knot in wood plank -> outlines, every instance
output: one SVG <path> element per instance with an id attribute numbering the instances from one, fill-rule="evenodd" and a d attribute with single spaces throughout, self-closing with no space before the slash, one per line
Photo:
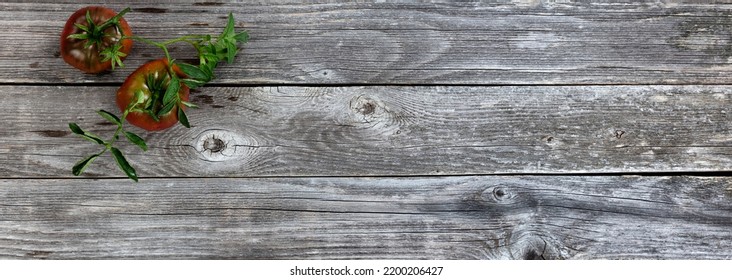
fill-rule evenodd
<path id="1" fill-rule="evenodd" d="M 370 96 L 361 94 L 350 99 L 349 104 L 350 111 L 348 115 L 348 122 L 358 127 L 371 130 L 380 135 L 389 136 L 400 134 L 402 127 L 406 125 L 406 116 L 397 110 L 400 108 L 392 108 L 376 96 Z"/>
<path id="2" fill-rule="evenodd" d="M 202 132 L 196 137 L 194 139 L 192 145 L 196 150 L 201 158 L 208 161 L 225 161 L 237 158 L 241 156 L 237 154 L 237 146 L 246 145 L 252 145 L 249 143 L 245 143 L 242 137 L 230 131 L 218 129 L 210 129 Z"/>
<path id="3" fill-rule="evenodd" d="M 547 232 L 546 237 L 540 236 L 534 233 L 524 233 L 517 236 L 516 239 L 511 242 L 509 248 L 509 255 L 512 259 L 535 260 L 543 260 L 562 259 L 566 258 L 566 253 L 556 247 L 559 244 L 552 244 L 551 233 Z"/>
<path id="4" fill-rule="evenodd" d="M 486 189 L 482 192 L 481 197 L 484 201 L 494 203 L 505 204 L 512 203 L 516 198 L 518 194 L 509 186 L 491 186 Z"/>

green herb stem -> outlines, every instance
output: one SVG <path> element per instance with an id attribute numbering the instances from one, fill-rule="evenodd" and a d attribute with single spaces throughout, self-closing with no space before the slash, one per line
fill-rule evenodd
<path id="1" fill-rule="evenodd" d="M 106 142 L 105 143 L 105 147 L 106 145 L 107 149 L 111 148 L 114 143 L 119 139 L 119 134 L 124 131 L 123 126 L 124 128 L 125 121 L 128 114 L 133 106 L 128 106 L 125 110 L 122 115 L 121 121 L 120 121 L 116 130 L 110 141 Z M 133 103 L 129 104 L 132 105 Z"/>

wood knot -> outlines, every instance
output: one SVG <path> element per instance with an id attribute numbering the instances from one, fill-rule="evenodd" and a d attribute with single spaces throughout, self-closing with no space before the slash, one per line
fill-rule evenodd
<path id="1" fill-rule="evenodd" d="M 505 239 L 498 241 L 498 246 L 492 248 L 492 254 L 501 259 L 539 260 L 550 260 L 565 259 L 571 256 L 571 252 L 559 241 L 555 238 L 553 238 L 551 233 L 538 231 L 529 229 L 522 226 L 514 227 L 510 234 L 506 235 Z"/>
<path id="2" fill-rule="evenodd" d="M 542 141 L 544 145 L 551 146 L 556 146 L 561 144 L 561 141 L 555 137 L 550 135 L 546 135 L 541 138 L 541 142 Z"/>
<path id="3" fill-rule="evenodd" d="M 358 110 L 361 114 L 368 115 L 373 114 L 374 111 L 376 107 L 377 106 L 373 104 L 375 103 L 366 102 L 368 103 L 364 103 Z"/>
<path id="4" fill-rule="evenodd" d="M 208 139 L 204 140 L 203 148 L 213 153 L 218 153 L 226 149 L 226 144 L 223 140 L 218 138 L 217 139 L 215 135 Z"/>
<path id="5" fill-rule="evenodd" d="M 484 201 L 503 204 L 507 203 L 511 203 L 511 201 L 515 199 L 516 193 L 512 191 L 512 189 L 508 187 L 504 186 L 493 186 L 486 189 L 482 192 L 481 196 Z"/>
<path id="6" fill-rule="evenodd" d="M 195 139 L 192 145 L 199 154 L 200 157 L 208 161 L 224 161 L 236 158 L 237 149 L 237 145 L 242 145 L 242 138 L 233 133 L 225 130 L 211 129 L 213 130 L 207 130 L 203 132 L 197 137 Z"/>
<path id="7" fill-rule="evenodd" d="M 351 100 L 350 105 L 351 109 L 361 115 L 366 116 L 374 115 L 380 106 L 379 101 L 371 98 L 360 95 Z"/>

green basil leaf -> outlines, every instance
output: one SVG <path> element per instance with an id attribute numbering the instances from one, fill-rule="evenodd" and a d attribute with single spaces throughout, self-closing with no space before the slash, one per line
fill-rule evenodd
<path id="1" fill-rule="evenodd" d="M 182 82 L 191 89 L 194 89 L 205 84 L 206 83 L 198 80 L 190 79 L 183 79 Z"/>
<path id="2" fill-rule="evenodd" d="M 97 113 L 107 120 L 115 124 L 119 125 L 121 124 L 121 120 L 118 117 L 111 113 L 107 111 L 104 110 L 101 110 L 97 111 Z"/>
<path id="3" fill-rule="evenodd" d="M 104 144 L 104 141 L 97 136 L 87 132 L 83 131 L 77 124 L 73 123 L 69 123 L 69 126 L 72 132 L 88 140 L 96 143 L 102 145 Z"/>
<path id="4" fill-rule="evenodd" d="M 174 75 L 170 81 L 163 97 L 163 104 L 167 104 L 171 102 L 171 101 L 175 101 L 178 97 L 178 93 L 180 89 L 180 81 L 178 77 Z"/>
<path id="5" fill-rule="evenodd" d="M 195 104 L 185 101 L 181 101 L 182 104 L 189 108 L 199 108 L 199 106 Z"/>
<path id="6" fill-rule="evenodd" d="M 157 116 L 160 117 L 167 114 L 172 111 L 173 107 L 177 104 L 176 100 L 172 100 L 164 105 L 158 112 Z"/>
<path id="7" fill-rule="evenodd" d="M 148 148 L 144 140 L 139 136 L 131 132 L 129 132 L 125 131 L 124 133 L 127 139 L 132 143 L 136 145 L 142 149 L 143 151 L 147 151 Z"/>
<path id="8" fill-rule="evenodd" d="M 242 32 L 235 35 L 234 38 L 238 42 L 245 43 L 248 41 L 249 37 L 248 33 L 245 31 L 246 32 Z"/>
<path id="9" fill-rule="evenodd" d="M 176 63 L 183 73 L 190 78 L 198 80 L 206 81 L 207 80 L 207 75 L 198 67 L 186 63 L 182 63 L 178 62 L 180 63 Z"/>
<path id="10" fill-rule="evenodd" d="M 178 110 L 178 115 L 179 121 L 184 127 L 189 128 L 190 128 L 190 125 L 187 117 L 183 109 L 179 107 Z"/>
<path id="11" fill-rule="evenodd" d="M 128 177 L 136 182 L 138 181 L 138 178 L 135 170 L 124 157 L 121 151 L 114 147 L 111 147 L 111 151 L 114 158 L 120 168 Z"/>
<path id="12" fill-rule="evenodd" d="M 75 164 L 72 169 L 72 171 L 73 175 L 78 176 L 99 156 L 99 154 L 95 154 L 83 159 Z"/>

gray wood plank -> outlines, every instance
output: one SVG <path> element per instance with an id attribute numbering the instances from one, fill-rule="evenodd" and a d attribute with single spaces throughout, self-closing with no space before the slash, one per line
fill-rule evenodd
<path id="1" fill-rule="evenodd" d="M 122 146 L 142 177 L 356 176 L 377 175 L 472 175 L 506 173 L 602 173 L 732 171 L 732 116 L 729 109 L 732 104 L 732 86 L 577 86 L 555 87 L 378 87 L 210 87 L 193 94 L 192 101 L 203 107 L 188 113 L 194 128 L 178 126 L 160 133 L 148 133 L 132 128 L 148 141 L 151 150 L 144 153 L 129 143 Z M 67 122 L 74 122 L 95 133 L 110 137 L 114 129 L 94 112 L 99 109 L 118 112 L 113 103 L 116 87 L 0 86 L 0 121 L 0 178 L 71 177 L 70 167 L 83 156 L 98 151 L 96 145 L 69 133 Z M 104 157 L 87 170 L 87 176 L 99 177 L 120 176 L 116 163 Z"/>
<path id="2" fill-rule="evenodd" d="M 209 258 L 264 259 L 664 259 L 732 259 L 732 179 L 723 177 L 585 177 L 479 176 L 475 177 L 388 178 L 179 179 L 154 179 L 135 184 L 126 180 L 42 180 L 0 179 L 0 258 L 96 259 L 101 258 L 192 259 Z"/>
<path id="3" fill-rule="evenodd" d="M 413 4 L 361 3 L 304 4 L 201 3 L 151 4 L 146 1 L 132 1 L 133 12 L 127 16 L 136 34 L 161 40 L 185 34 L 219 32 L 225 23 L 225 16 L 229 11 L 235 13 L 238 27 L 250 30 L 252 40 L 234 65 L 228 65 L 220 69 L 217 82 L 229 84 L 500 84 L 732 84 L 730 37 L 732 33 L 732 6 L 724 4 L 693 5 L 678 1 L 643 1 L 639 3 L 592 3 L 564 4 L 553 1 L 514 1 L 502 4 L 470 3 Z M 113 74 L 97 76 L 81 74 L 58 58 L 58 36 L 67 17 L 84 4 L 74 1 L 39 1 L 47 4 L 23 3 L 0 3 L 0 34 L 7 43 L 0 45 L 0 83 L 116 83 L 147 60 L 163 56 L 159 50 L 137 44 L 127 63 L 128 67 Z M 178 58 L 191 58 L 191 49 L 181 45 L 174 52 Z M 128 1 L 107 1 L 107 5 L 120 11 Z"/>

